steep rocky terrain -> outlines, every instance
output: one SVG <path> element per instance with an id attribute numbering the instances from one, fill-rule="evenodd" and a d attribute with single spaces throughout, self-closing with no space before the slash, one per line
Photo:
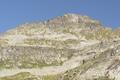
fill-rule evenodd
<path id="1" fill-rule="evenodd" d="M 42 22 L 36 23 L 27 23 L 19 26 L 13 29 L 9 30 L 0 36 L 0 80 L 53 80 L 120 80 L 120 29 L 112 30 L 111 28 L 107 28 L 102 26 L 99 21 L 91 19 L 90 17 L 78 15 L 79 14 L 65 14 L 64 16 L 60 16 L 50 20 Z"/>

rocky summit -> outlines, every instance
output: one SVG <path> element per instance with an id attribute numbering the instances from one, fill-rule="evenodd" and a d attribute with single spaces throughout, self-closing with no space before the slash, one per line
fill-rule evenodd
<path id="1" fill-rule="evenodd" d="M 110 28 L 102 26 L 102 25 L 99 21 L 92 19 L 89 17 L 76 14 L 64 14 L 66 15 L 56 17 L 52 19 L 45 21 L 34 23 L 27 23 L 20 25 L 17 27 L 13 29 L 11 29 L 0 35 L 0 80 L 120 80 L 120 30 L 119 28 L 114 30 Z"/>

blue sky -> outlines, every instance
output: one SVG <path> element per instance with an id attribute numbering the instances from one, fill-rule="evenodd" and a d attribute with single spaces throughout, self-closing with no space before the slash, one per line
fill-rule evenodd
<path id="1" fill-rule="evenodd" d="M 55 17 L 56 16 L 60 16 L 66 13 L 75 13 L 85 15 L 87 15 L 91 17 L 100 21 L 104 26 L 108 26 L 114 28 L 118 28 L 116 27 L 120 26 L 120 0 L 0 0 L 0 32 L 3 32 L 11 28 L 13 28 L 20 24 L 22 24 L 26 22 L 32 22 L 44 20 L 50 19 Z"/>

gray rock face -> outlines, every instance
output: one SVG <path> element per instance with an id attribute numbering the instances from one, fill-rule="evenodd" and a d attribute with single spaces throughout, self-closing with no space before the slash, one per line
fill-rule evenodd
<path id="1" fill-rule="evenodd" d="M 75 52 L 79 52 L 79 50 L 69 49 L 59 49 L 47 47 L 39 47 L 35 46 L 37 47 L 31 46 L 32 47 L 28 46 L 8 46 L 6 47 L 1 47 L 1 51 L 0 58 L 1 66 L 2 64 L 4 65 L 0 67 L 3 68 L 12 68 L 10 69 L 15 68 L 38 68 L 49 65 L 59 65 L 63 62 L 65 61 L 62 61 L 62 58 L 68 59 L 72 57 L 72 56 Z"/>
<path id="2" fill-rule="evenodd" d="M 60 80 L 67 80 L 65 79 L 72 80 L 95 80 L 93 79 L 98 80 L 118 80 L 120 79 L 118 75 L 120 74 L 119 72 L 120 64 L 120 56 L 119 58 L 120 52 L 120 41 L 115 41 L 117 42 L 112 41 L 114 42 L 110 42 L 106 44 L 106 42 L 101 44 L 103 45 L 102 46 L 106 45 L 105 46 L 107 47 L 104 47 L 104 49 L 100 47 L 100 46 L 93 49 L 91 48 L 87 53 L 87 54 L 89 53 L 90 53 L 89 55 L 92 55 L 91 51 L 96 50 L 95 54 L 95 58 L 94 56 L 93 58 L 88 60 L 84 60 L 84 61 L 83 65 L 78 66 L 78 67 L 71 70 L 69 70 L 65 73 L 64 74 Z M 107 79 L 105 79 L 101 78 L 103 77 Z M 91 47 L 93 47 L 92 45 Z M 87 52 L 85 52 L 83 52 L 85 53 Z M 87 55 L 85 55 L 87 56 L 89 56 Z"/>
<path id="3" fill-rule="evenodd" d="M 120 80 L 119 74 L 120 68 L 120 30 L 118 29 L 113 31 L 113 30 L 109 28 L 105 28 L 101 25 L 99 21 L 93 20 L 90 18 L 86 16 L 82 16 L 77 14 L 65 14 L 64 16 L 60 16 L 50 20 L 42 22 L 36 23 L 30 23 L 24 24 L 19 26 L 14 29 L 9 30 L 5 33 L 0 36 L 0 76 L 2 75 L 11 76 L 19 72 L 29 72 L 33 75 L 39 76 L 37 80 L 47 80 L 45 76 L 52 79 L 53 80 Z M 13 70 L 11 74 L 10 73 L 11 68 Z M 4 79 L 0 78 L 0 80 Z M 7 74 L 2 74 L 5 73 Z"/>

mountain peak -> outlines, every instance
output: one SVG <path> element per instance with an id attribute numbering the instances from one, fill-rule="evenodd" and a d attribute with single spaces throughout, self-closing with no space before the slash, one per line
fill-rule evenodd
<path id="1" fill-rule="evenodd" d="M 42 26 L 43 27 L 45 31 L 45 27 L 46 29 L 51 28 L 52 30 L 56 30 L 60 29 L 61 31 L 61 27 L 63 29 L 67 28 L 69 29 L 73 29 L 73 28 L 77 30 L 78 29 L 93 30 L 94 30 L 98 29 L 102 27 L 99 21 L 92 19 L 90 17 L 77 14 L 69 13 L 66 14 L 62 16 L 59 16 L 52 19 L 47 20 L 47 21 L 36 23 L 29 23 L 21 25 L 18 27 L 14 29 L 7 31 L 7 33 L 11 33 L 13 34 L 20 33 L 20 34 L 24 32 L 28 34 L 32 34 L 31 33 L 33 34 L 38 33 L 36 34 L 41 33 L 40 31 L 42 30 Z"/>
<path id="2" fill-rule="evenodd" d="M 65 15 L 61 17 L 67 18 L 71 20 L 71 22 L 77 22 L 78 23 L 79 22 L 79 18 L 83 16 L 77 14 L 67 13 L 69 14 L 65 14 Z"/>
<path id="3" fill-rule="evenodd" d="M 69 13 L 66 14 L 62 16 L 59 16 L 48 21 L 48 23 L 53 24 L 58 24 L 56 25 L 61 24 L 71 24 L 69 25 L 74 24 L 84 24 L 88 25 L 86 24 L 90 25 L 93 24 L 97 26 L 100 26 L 101 25 L 99 21 L 92 19 L 90 17 L 77 14 Z"/>

